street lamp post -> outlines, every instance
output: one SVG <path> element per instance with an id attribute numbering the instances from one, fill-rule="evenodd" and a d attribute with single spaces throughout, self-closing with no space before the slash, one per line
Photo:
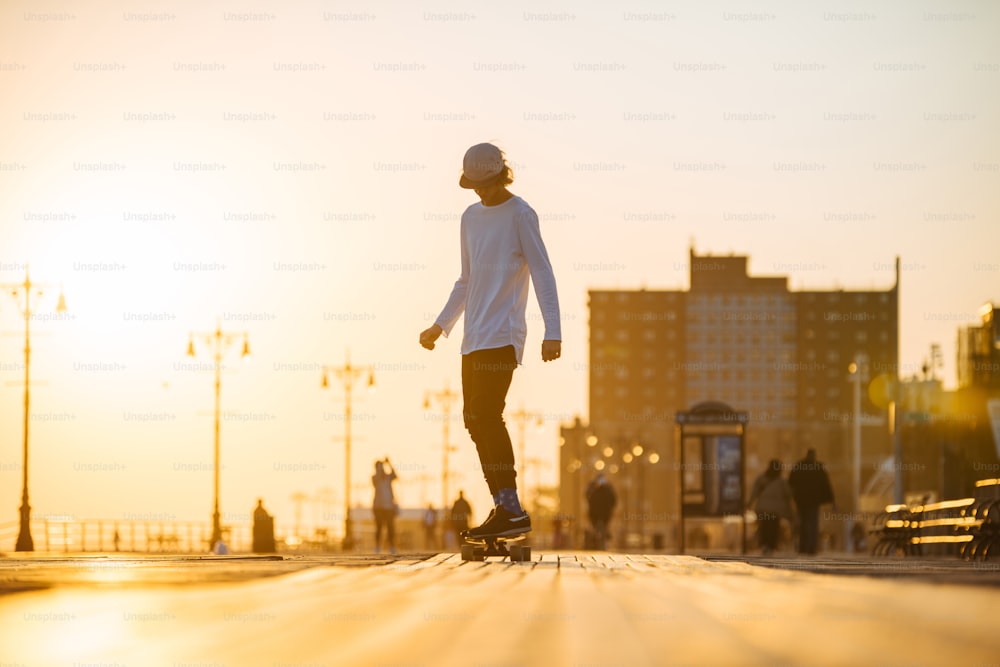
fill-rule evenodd
<path id="1" fill-rule="evenodd" d="M 450 474 L 449 453 L 453 449 L 450 443 L 450 431 L 451 407 L 455 400 L 460 397 L 458 393 L 450 390 L 449 386 L 446 381 L 444 390 L 438 392 L 426 391 L 424 401 L 424 409 L 429 411 L 432 399 L 440 402 L 443 412 L 443 442 L 442 485 L 442 512 L 450 506 L 449 486 Z"/>
<path id="2" fill-rule="evenodd" d="M 21 310 L 25 323 L 24 368 L 24 391 L 23 440 L 22 490 L 21 505 L 19 509 L 20 519 L 19 532 L 15 547 L 15 551 L 34 551 L 33 540 L 30 531 L 30 509 L 28 482 L 29 458 L 30 385 L 30 321 L 33 314 L 31 306 L 32 292 L 39 299 L 48 287 L 31 282 L 28 268 L 26 265 L 24 282 L 20 283 L 0 285 L 1 289 L 8 290 L 16 300 L 24 295 L 24 304 Z M 60 292 L 56 311 L 61 313 L 66 311 L 65 296 Z"/>
<path id="3" fill-rule="evenodd" d="M 861 409 L 861 394 L 863 383 L 868 382 L 868 356 L 860 352 L 849 366 L 850 379 L 853 383 L 853 435 L 852 472 L 852 491 L 854 510 L 854 518 L 845 524 L 847 551 L 853 553 L 854 547 L 852 532 L 853 524 L 861 515 L 860 499 L 861 493 L 861 456 L 862 452 L 861 433 L 862 420 Z"/>
<path id="4" fill-rule="evenodd" d="M 528 420 L 532 419 L 536 420 L 536 426 L 541 427 L 543 423 L 543 417 L 541 413 L 526 411 L 523 405 L 518 410 L 509 414 L 509 417 L 517 422 L 518 426 L 519 440 L 519 453 L 518 462 L 521 469 L 517 472 L 519 477 L 523 477 L 526 469 L 526 427 Z M 527 492 L 527 480 L 523 479 L 522 484 Z"/>
<path id="5" fill-rule="evenodd" d="M 209 333 L 190 333 L 187 355 L 191 357 L 195 356 L 194 339 L 198 338 L 202 340 L 212 349 L 215 378 L 214 382 L 215 394 L 214 421 L 214 501 L 212 519 L 212 534 L 210 540 L 213 549 L 222 538 L 220 506 L 220 428 L 221 406 L 221 377 L 222 359 L 225 351 L 242 336 L 243 346 L 241 357 L 245 359 L 249 357 L 250 353 L 247 333 L 226 333 L 221 330 L 221 324 L 217 324 L 216 331 Z"/>
<path id="6" fill-rule="evenodd" d="M 358 367 L 351 364 L 348 350 L 346 364 L 342 366 L 324 366 L 322 370 L 322 387 L 327 389 L 329 385 L 328 374 L 333 373 L 342 381 L 345 399 L 345 478 L 344 486 L 345 491 L 345 509 L 343 551 L 350 551 L 354 546 L 352 524 L 350 516 L 351 476 L 351 451 L 352 391 L 355 380 L 366 372 L 368 373 L 368 388 L 373 391 L 375 384 L 373 368 L 369 366 Z"/>

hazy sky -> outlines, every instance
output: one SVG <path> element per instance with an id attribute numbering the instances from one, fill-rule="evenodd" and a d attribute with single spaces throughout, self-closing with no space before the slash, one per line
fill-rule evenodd
<path id="1" fill-rule="evenodd" d="M 425 352 L 416 339 L 443 306 L 459 270 L 458 217 L 475 196 L 457 186 L 464 150 L 480 140 L 499 143 L 515 167 L 514 191 L 536 207 L 556 273 L 564 317 L 563 358 L 544 367 L 538 354 L 542 326 L 532 294 L 526 362 L 516 374 L 507 405 L 543 414 L 542 431 L 529 430 L 528 455 L 548 461 L 528 476 L 555 481 L 558 426 L 587 411 L 587 289 L 687 289 L 689 252 L 749 255 L 752 275 L 787 275 L 792 289 L 885 289 L 892 286 L 894 257 L 902 257 L 900 360 L 904 376 L 919 369 L 932 342 L 943 346 L 945 383 L 953 386 L 956 329 L 972 322 L 983 302 L 1000 300 L 1000 41 L 1000 10 L 995 2 L 546 3 L 136 2 L 8 2 L 0 13 L 0 283 L 21 282 L 26 261 L 35 281 L 51 283 L 33 324 L 31 497 L 35 516 L 208 518 L 211 509 L 212 377 L 207 346 L 192 360 L 184 355 L 191 331 L 248 332 L 254 360 L 243 367 L 237 345 L 228 352 L 222 386 L 223 521 L 245 520 L 259 495 L 283 525 L 292 523 L 292 494 L 332 489 L 332 502 L 305 506 L 302 519 L 338 526 L 343 494 L 343 390 L 319 389 L 323 364 L 374 365 L 378 392 L 355 401 L 354 497 L 369 504 L 371 463 L 388 454 L 400 469 L 397 489 L 405 505 L 440 501 L 441 415 L 422 411 L 425 390 L 459 389 L 459 337 Z M 17 520 L 21 474 L 23 326 L 16 301 L 4 293 L 0 308 L 0 526 Z M 487 510 L 485 486 L 456 408 L 452 423 L 455 474 L 480 515 Z M 49 322 L 60 284 L 70 307 L 68 318 Z"/>

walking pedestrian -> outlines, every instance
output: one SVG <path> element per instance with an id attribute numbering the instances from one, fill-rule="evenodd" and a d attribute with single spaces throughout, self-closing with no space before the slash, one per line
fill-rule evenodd
<path id="1" fill-rule="evenodd" d="M 782 476 L 782 462 L 777 459 L 771 459 L 767 468 L 755 481 L 748 504 L 757 512 L 758 538 L 764 556 L 771 555 L 777 547 L 780 533 L 780 522 L 783 518 L 793 523 L 795 519 L 795 513 L 791 491 L 787 482 Z"/>
<path id="2" fill-rule="evenodd" d="M 437 513 L 432 504 L 428 504 L 423 516 L 422 524 L 424 529 L 424 534 L 425 548 L 429 549 L 434 548 L 436 540 Z"/>
<path id="3" fill-rule="evenodd" d="M 460 489 L 458 497 L 451 508 L 448 523 L 450 532 L 454 535 L 456 541 L 461 534 L 469 529 L 469 524 L 472 513 L 471 507 L 464 495 L 464 491 Z"/>
<path id="4" fill-rule="evenodd" d="M 605 550 L 609 533 L 609 522 L 617 500 L 616 493 L 602 471 L 588 485 L 585 493 L 588 504 L 588 515 L 594 535 L 594 549 Z"/>
<path id="5" fill-rule="evenodd" d="M 821 505 L 834 502 L 833 490 L 827 473 L 822 463 L 817 460 L 815 449 L 809 448 L 804 459 L 795 464 L 790 472 L 788 482 L 791 489 L 800 518 L 799 542 L 798 549 L 799 553 L 812 555 L 817 553 L 819 538 L 819 512 Z"/>
<path id="6" fill-rule="evenodd" d="M 383 529 L 385 530 L 390 553 L 396 554 L 395 535 L 395 518 L 399 510 L 394 494 L 392 483 L 396 480 L 397 476 L 387 457 L 375 462 L 375 474 L 371 477 L 374 488 L 373 511 L 376 529 L 375 538 L 375 552 L 380 554 Z"/>

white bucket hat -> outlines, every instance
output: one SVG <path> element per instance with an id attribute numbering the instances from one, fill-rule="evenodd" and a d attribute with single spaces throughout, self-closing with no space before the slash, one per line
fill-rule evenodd
<path id="1" fill-rule="evenodd" d="M 461 188 L 474 189 L 488 183 L 503 172 L 504 168 L 503 156 L 499 148 L 489 143 L 481 143 L 473 146 L 466 151 L 463 161 L 463 172 L 459 182 Z"/>

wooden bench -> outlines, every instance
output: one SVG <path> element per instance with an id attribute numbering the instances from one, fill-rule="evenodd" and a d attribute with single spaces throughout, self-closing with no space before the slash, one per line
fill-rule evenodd
<path id="1" fill-rule="evenodd" d="M 971 509 L 971 513 L 979 522 L 971 540 L 963 546 L 962 556 L 969 560 L 985 560 L 1000 557 L 1000 479 L 986 479 L 977 481 L 974 493 L 974 503 Z"/>
<path id="2" fill-rule="evenodd" d="M 949 500 L 912 507 L 898 504 L 888 505 L 876 519 L 875 526 L 871 533 L 874 537 L 872 551 L 873 555 L 889 555 L 956 556 L 971 560 L 983 560 L 1000 556 L 1000 479 L 978 480 L 973 497 Z"/>

